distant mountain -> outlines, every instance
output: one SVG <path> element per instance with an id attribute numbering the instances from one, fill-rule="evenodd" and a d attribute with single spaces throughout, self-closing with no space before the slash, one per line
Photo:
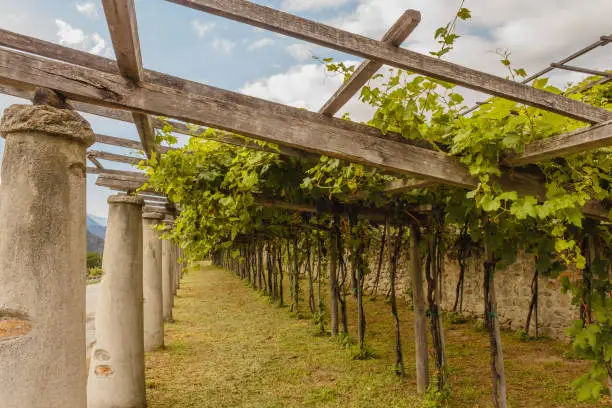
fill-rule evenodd
<path id="1" fill-rule="evenodd" d="M 105 238 L 106 228 L 106 219 L 100 217 L 96 217 L 91 215 L 87 215 L 87 231 L 96 236 L 103 239 Z"/>
<path id="2" fill-rule="evenodd" d="M 104 242 L 106 231 L 107 220 L 105 218 L 93 216 L 88 214 L 87 217 L 87 252 L 97 252 L 102 253 L 104 249 Z"/>
<path id="3" fill-rule="evenodd" d="M 91 219 L 92 221 L 97 223 L 98 224 L 103 226 L 107 226 L 107 218 L 96 216 L 88 214 L 87 217 Z"/>
<path id="4" fill-rule="evenodd" d="M 102 253 L 104 249 L 104 243 L 105 243 L 104 239 L 97 236 L 87 231 L 87 252 L 95 252 Z"/>

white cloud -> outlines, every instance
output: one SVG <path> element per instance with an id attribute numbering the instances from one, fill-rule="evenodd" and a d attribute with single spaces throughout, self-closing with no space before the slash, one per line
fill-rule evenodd
<path id="1" fill-rule="evenodd" d="M 465 4 L 472 12 L 472 19 L 467 22 L 459 22 L 458 31 L 461 36 L 454 51 L 447 55 L 447 59 L 482 71 L 505 76 L 507 71 L 499 62 L 500 58 L 495 54 L 496 50 L 510 50 L 513 65 L 524 68 L 533 73 L 595 41 L 602 35 L 610 33 L 609 17 L 612 13 L 612 0 L 592 0 L 586 8 L 582 2 L 571 0 L 517 0 L 510 2 L 483 0 L 471 0 Z M 327 23 L 345 30 L 373 38 L 380 38 L 406 9 L 412 8 L 421 11 L 421 22 L 407 40 L 407 48 L 424 53 L 438 48 L 433 36 L 435 29 L 446 24 L 457 10 L 458 2 L 449 0 L 358 0 L 358 5 L 353 11 L 333 18 Z M 609 68 L 612 64 L 612 53 L 599 53 L 593 52 L 576 60 L 576 64 L 591 67 Z M 560 85 L 569 80 L 584 79 L 584 75 L 554 70 L 553 82 Z"/>
<path id="2" fill-rule="evenodd" d="M 201 38 L 205 37 L 205 35 L 213 30 L 215 26 L 215 23 L 204 23 L 199 20 L 195 19 L 191 21 L 191 26 L 194 32 Z"/>
<path id="3" fill-rule="evenodd" d="M 77 49 L 82 50 L 98 55 L 107 55 L 108 53 L 107 42 L 101 35 L 95 32 L 87 36 L 81 29 L 72 27 L 71 25 L 62 20 L 56 18 L 55 22 L 58 29 L 57 34 L 59 44 L 69 46 Z"/>
<path id="4" fill-rule="evenodd" d="M 338 7 L 348 3 L 353 0 L 284 0 L 282 3 L 281 8 L 286 10 L 293 11 L 303 11 L 318 10 L 326 8 Z"/>
<path id="5" fill-rule="evenodd" d="M 233 51 L 234 47 L 235 49 L 236 44 L 235 42 L 228 39 L 222 38 L 215 38 L 211 44 L 213 48 L 227 55 L 230 55 Z"/>
<path id="6" fill-rule="evenodd" d="M 57 33 L 59 44 L 64 45 L 74 45 L 83 43 L 85 40 L 85 36 L 84 32 L 80 29 L 74 28 L 63 20 L 56 19 L 55 22 L 58 28 L 58 32 Z"/>
<path id="7" fill-rule="evenodd" d="M 314 50 L 318 47 L 308 43 L 297 43 L 287 46 L 285 49 L 292 57 L 298 61 L 305 61 L 313 58 L 315 54 L 314 55 Z"/>
<path id="8" fill-rule="evenodd" d="M 241 93 L 300 108 L 316 111 L 325 103 L 342 84 L 344 76 L 337 74 L 330 74 L 322 64 L 311 63 L 292 67 L 287 71 L 246 83 L 240 90 Z M 359 102 L 355 96 L 339 113 L 350 112 L 352 120 L 361 121 L 366 121 L 372 117 L 373 109 Z M 357 61 L 343 61 L 347 66 L 356 65 Z"/>
<path id="9" fill-rule="evenodd" d="M 98 17 L 98 12 L 97 5 L 92 1 L 86 1 L 84 2 L 78 2 L 76 3 L 76 7 L 78 12 L 87 16 L 90 18 L 94 18 L 94 19 Z"/>
<path id="10" fill-rule="evenodd" d="M 254 50 L 266 47 L 271 45 L 274 44 L 274 40 L 270 38 L 263 38 L 254 42 L 248 46 L 248 50 Z"/>

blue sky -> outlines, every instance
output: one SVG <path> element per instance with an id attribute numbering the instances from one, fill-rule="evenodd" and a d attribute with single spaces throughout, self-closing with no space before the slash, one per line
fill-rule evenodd
<path id="1" fill-rule="evenodd" d="M 310 110 L 317 110 L 341 83 L 341 78 L 326 73 L 320 64 L 312 59 L 313 55 L 358 63 L 357 58 L 186 8 L 161 0 L 135 0 L 143 59 L 146 68 Z M 505 75 L 495 51 L 509 49 L 514 63 L 533 72 L 596 40 L 599 36 L 612 33 L 609 18 L 612 13 L 612 0 L 591 0 L 588 8 L 579 0 L 519 0 L 511 1 L 467 0 L 465 6 L 472 10 L 473 20 L 458 27 L 462 36 L 450 60 L 488 72 Z M 407 8 L 421 10 L 423 21 L 403 46 L 423 53 L 434 48 L 433 31 L 451 18 L 460 2 L 453 0 L 264 0 L 256 2 L 374 38 L 379 38 Z M 104 56 L 114 58 L 100 0 L 0 0 L 0 27 Z M 86 115 L 96 132 L 131 139 L 139 138 L 133 125 Z M 95 186 L 95 176 L 88 176 L 88 212 L 100 216 L 107 215 L 106 197 L 112 192 Z M 607 45 L 574 63 L 596 69 L 612 68 L 612 45 Z M 346 108 L 356 120 L 367 120 L 370 111 L 353 99 Z M 555 74 L 553 80 L 559 84 L 580 79 L 582 75 L 564 72 Z M 10 104 L 24 102 L 14 98 L 0 95 L 0 111 Z M 127 154 L 127 150 L 105 146 L 95 148 Z M 476 99 L 483 96 L 466 91 L 468 99 Z M 109 168 L 130 168 L 123 165 L 104 163 Z M 0 153 L 4 144 L 0 139 Z"/>

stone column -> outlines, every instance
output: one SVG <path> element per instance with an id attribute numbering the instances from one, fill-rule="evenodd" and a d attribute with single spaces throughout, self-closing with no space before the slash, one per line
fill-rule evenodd
<path id="1" fill-rule="evenodd" d="M 164 218 L 164 214 L 157 212 L 149 212 L 146 207 L 143 216 L 143 289 L 144 329 L 144 344 L 145 352 L 157 350 L 164 345 L 163 303 L 162 280 L 162 242 L 157 228 Z"/>
<path id="2" fill-rule="evenodd" d="M 174 261 L 173 265 L 174 273 L 174 279 L 175 283 L 174 288 L 174 294 L 176 295 L 178 290 L 180 287 L 180 274 L 179 253 L 179 249 L 177 244 L 173 242 L 173 253 Z"/>
<path id="3" fill-rule="evenodd" d="M 91 358 L 88 382 L 88 408 L 146 408 L 145 385 L 143 319 L 143 252 L 142 199 L 128 195 L 116 195 L 109 198 L 109 215 L 102 269 L 103 274 L 96 316 L 96 342 Z"/>
<path id="4" fill-rule="evenodd" d="M 0 127 L 0 133 L 6 140 L 1 172 L 0 199 L 0 405 L 4 408 L 85 407 L 86 398 L 85 281 L 86 245 L 86 204 L 85 151 L 94 141 L 94 134 L 89 124 L 74 111 L 41 105 L 12 105 L 5 110 Z"/>
<path id="5" fill-rule="evenodd" d="M 172 321 L 172 313 L 174 292 L 173 283 L 173 271 L 172 248 L 172 241 L 165 239 L 162 242 L 162 280 L 163 302 L 163 316 L 165 321 Z M 171 219 L 167 217 L 164 222 L 167 230 L 171 229 L 173 224 Z"/>

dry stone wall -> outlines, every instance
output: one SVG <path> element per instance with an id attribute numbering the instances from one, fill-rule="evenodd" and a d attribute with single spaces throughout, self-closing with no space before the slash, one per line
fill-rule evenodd
<path id="1" fill-rule="evenodd" d="M 534 258 L 528 255 L 521 255 L 514 264 L 507 269 L 496 273 L 496 290 L 498 305 L 498 315 L 504 327 L 514 330 L 524 329 L 531 299 L 531 284 L 534 272 Z M 571 304 L 571 294 L 562 294 L 559 280 L 541 276 L 538 283 L 539 289 L 539 333 L 555 338 L 566 339 L 565 330 L 573 319 L 578 319 L 578 309 Z M 463 299 L 463 311 L 465 315 L 482 316 L 484 308 L 483 295 L 483 275 L 482 260 L 472 259 L 465 272 Z M 442 298 L 442 310 L 451 311 L 455 300 L 456 287 L 459 277 L 459 266 L 457 262 L 447 259 L 445 263 Z M 411 303 L 411 280 L 410 282 L 408 251 L 404 250 L 398 266 L 397 294 L 408 303 Z M 385 250 L 383 265 L 377 294 L 385 296 L 389 290 L 388 260 L 391 248 L 389 245 Z M 369 257 L 371 270 L 366 285 L 371 291 L 376 275 L 379 249 L 373 247 Z M 534 332 L 533 317 L 530 334 Z"/>

